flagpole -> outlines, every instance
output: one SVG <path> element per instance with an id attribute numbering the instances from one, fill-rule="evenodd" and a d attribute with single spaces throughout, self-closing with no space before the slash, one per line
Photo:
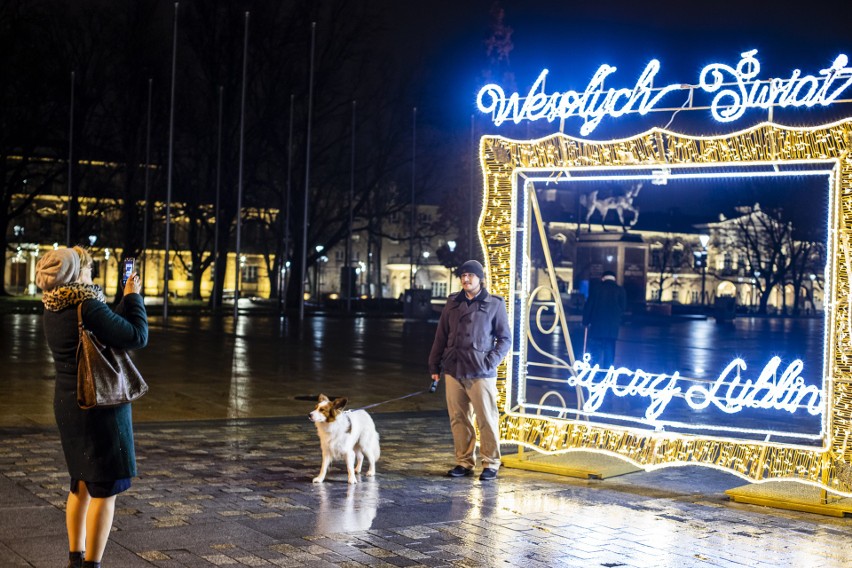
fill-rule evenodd
<path id="1" fill-rule="evenodd" d="M 142 293 L 144 293 L 146 278 L 147 252 L 148 229 L 150 192 L 150 155 L 151 133 L 152 95 L 153 78 L 148 78 L 148 98 L 147 113 L 146 136 L 146 154 L 144 184 L 143 236 L 142 251 L 141 253 L 142 261 L 141 269 L 142 273 Z"/>
<path id="2" fill-rule="evenodd" d="M 355 149 L 356 139 L 355 135 L 356 125 L 356 101 L 352 100 L 351 151 L 350 180 L 349 205 L 348 236 L 346 250 L 346 281 L 347 285 L 346 296 L 346 304 L 347 312 L 351 312 L 351 299 L 353 290 L 351 265 L 352 255 L 352 249 L 354 202 L 355 168 Z"/>
<path id="3" fill-rule="evenodd" d="M 309 70 L 308 108 L 307 119 L 306 163 L 305 170 L 305 188 L 303 214 L 303 227 L 300 284 L 300 303 L 299 318 L 301 322 L 304 318 L 304 310 L 305 278 L 307 266 L 306 262 L 307 250 L 308 222 L 308 212 L 310 192 L 310 168 L 311 146 L 311 135 L 313 100 L 313 85 L 315 40 L 316 22 L 312 22 L 311 31 L 310 65 Z"/>
<path id="4" fill-rule="evenodd" d="M 416 130 L 417 108 L 414 106 L 412 117 L 412 169 L 411 192 L 410 234 L 409 251 L 410 268 L 409 283 L 409 288 L 414 290 L 414 262 L 413 249 L 415 233 L 416 208 L 415 195 L 416 152 Z"/>
<path id="5" fill-rule="evenodd" d="M 163 314 L 164 324 L 168 323 L 168 284 L 171 277 L 171 272 L 169 264 L 170 248 L 171 214 L 171 205 L 173 173 L 174 127 L 174 114 L 176 71 L 176 60 L 178 25 L 178 16 L 179 2 L 175 2 L 174 6 L 175 10 L 174 14 L 173 35 L 172 64 L 170 102 L 169 135 L 168 150 L 167 183 L 166 220 L 164 265 Z"/>
<path id="6" fill-rule="evenodd" d="M 220 297 L 218 284 L 224 275 L 220 270 L 219 255 L 219 234 L 221 221 L 220 208 L 221 164 L 222 131 L 223 119 L 223 85 L 218 86 L 218 122 L 217 143 L 215 205 L 214 218 L 215 216 L 214 235 L 213 283 L 212 300 L 212 308 L 216 310 L 219 306 L 219 301 Z"/>
<path id="7" fill-rule="evenodd" d="M 280 279 L 284 281 L 283 285 L 279 285 L 279 293 L 280 297 L 279 308 L 279 314 L 283 313 L 286 309 L 289 271 L 287 269 L 287 262 L 289 262 L 291 241 L 290 234 L 290 208 L 292 188 L 292 146 L 294 111 L 294 94 L 291 93 L 290 98 L 287 153 L 287 172 L 284 227 L 284 241 L 283 254 Z"/>
<path id="8" fill-rule="evenodd" d="M 250 13 L 245 11 L 245 25 L 242 82 L 241 109 L 239 144 L 239 154 L 237 210 L 236 242 L 235 261 L 236 265 L 235 274 L 234 311 L 233 313 L 235 320 L 238 316 L 238 307 L 240 296 L 241 258 L 241 217 L 243 185 L 244 141 L 246 84 L 249 31 L 249 25 Z M 236 334 L 236 325 L 233 330 Z"/>
<path id="9" fill-rule="evenodd" d="M 73 146 L 74 112 L 75 78 L 75 73 L 73 70 L 70 75 L 71 81 L 70 113 L 69 136 L 68 165 L 67 187 L 68 193 L 66 228 L 66 247 L 72 247 L 71 239 L 72 195 L 73 173 Z"/>

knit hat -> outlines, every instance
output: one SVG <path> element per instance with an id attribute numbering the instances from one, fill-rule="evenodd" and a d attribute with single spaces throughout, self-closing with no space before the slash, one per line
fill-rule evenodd
<path id="1" fill-rule="evenodd" d="M 458 268 L 456 271 L 456 275 L 460 277 L 463 273 L 474 274 L 479 278 L 484 279 L 485 278 L 484 273 L 484 269 L 481 263 L 476 260 L 468 260 L 460 266 Z"/>
<path id="2" fill-rule="evenodd" d="M 65 248 L 48 251 L 40 258 L 36 266 L 36 285 L 41 289 L 46 291 L 62 285 L 76 281 L 80 272 L 80 259 L 76 251 L 70 248 Z"/>

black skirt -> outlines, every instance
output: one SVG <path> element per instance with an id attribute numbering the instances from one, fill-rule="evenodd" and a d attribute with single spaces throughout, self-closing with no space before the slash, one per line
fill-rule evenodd
<path id="1" fill-rule="evenodd" d="M 131 484 L 131 478 L 124 478 L 108 482 L 85 482 L 86 488 L 90 496 L 96 498 L 105 498 L 113 496 L 123 492 L 130 488 Z M 76 495 L 79 490 L 79 480 L 71 478 L 70 491 Z"/>

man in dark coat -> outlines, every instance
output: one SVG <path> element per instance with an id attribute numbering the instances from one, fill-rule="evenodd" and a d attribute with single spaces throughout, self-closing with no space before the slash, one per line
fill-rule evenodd
<path id="1" fill-rule="evenodd" d="M 474 413 L 480 434 L 480 455 L 483 466 L 480 480 L 496 479 L 501 459 L 499 444 L 496 369 L 508 353 L 511 345 L 511 335 L 505 301 L 502 297 L 489 294 L 484 285 L 484 269 L 477 260 L 469 260 L 460 266 L 457 272 L 461 282 L 462 291 L 449 297 L 440 318 L 428 362 L 433 381 L 440 380 L 442 373 L 445 380 L 447 405 L 454 442 L 457 465 L 446 474 L 451 477 L 464 477 L 472 474 L 475 463 L 474 452 L 476 437 L 473 421 Z"/>
<path id="2" fill-rule="evenodd" d="M 591 363 L 596 363 L 602 368 L 608 368 L 614 363 L 615 347 L 623 314 L 626 308 L 627 303 L 625 290 L 617 284 L 615 274 L 610 271 L 605 271 L 602 276 L 601 282 L 591 288 L 590 293 L 583 312 L 583 324 L 586 328 L 586 332 L 588 340 L 587 352 L 592 356 Z"/>

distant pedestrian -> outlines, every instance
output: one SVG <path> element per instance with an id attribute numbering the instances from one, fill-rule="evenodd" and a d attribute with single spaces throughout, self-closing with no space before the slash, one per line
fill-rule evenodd
<path id="1" fill-rule="evenodd" d="M 625 290 L 617 284 L 615 274 L 610 271 L 605 271 L 602 275 L 600 282 L 592 286 L 583 311 L 583 322 L 588 340 L 587 352 L 591 355 L 591 364 L 597 363 L 601 368 L 609 368 L 614 362 L 616 342 L 623 314 L 626 308 L 627 303 Z"/>
<path id="2" fill-rule="evenodd" d="M 447 405 L 455 451 L 456 466 L 446 474 L 451 477 L 462 477 L 472 475 L 475 464 L 474 452 L 476 441 L 474 417 L 480 433 L 480 456 L 483 467 L 480 480 L 496 479 L 501 459 L 499 444 L 496 369 L 508 353 L 511 345 L 511 335 L 505 301 L 502 297 L 489 294 L 485 287 L 484 267 L 476 260 L 468 260 L 455 271 L 460 279 L 462 290 L 448 298 L 441 315 L 428 362 L 432 380 L 439 380 L 442 374 L 446 380 L 445 386 Z"/>
<path id="3" fill-rule="evenodd" d="M 77 387 L 78 305 L 82 305 L 82 321 L 101 342 L 111 347 L 126 349 L 137 349 L 146 346 L 148 334 L 147 318 L 138 275 L 132 273 L 124 288 L 124 297 L 114 313 L 106 304 L 103 292 L 91 279 L 93 259 L 85 249 L 74 247 L 48 251 L 40 259 L 36 268 L 36 283 L 42 290 L 45 309 L 43 317 L 44 333 L 53 356 L 56 373 L 54 400 L 54 413 L 69 474 L 71 478 L 66 510 L 66 523 L 69 545 L 69 567 L 99 567 L 110 533 L 114 516 L 116 495 L 130 487 L 131 478 L 137 474 L 130 404 L 107 408 L 80 409 L 77 402 Z"/>

